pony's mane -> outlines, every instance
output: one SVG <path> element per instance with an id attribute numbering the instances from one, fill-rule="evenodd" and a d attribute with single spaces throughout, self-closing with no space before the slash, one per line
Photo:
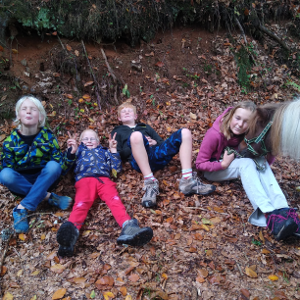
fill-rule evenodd
<path id="1" fill-rule="evenodd" d="M 271 132 L 272 136 L 272 140 L 274 149 L 279 154 L 298 160 L 300 159 L 300 97 L 294 101 L 284 104 L 283 107 L 278 110 L 275 115 L 278 120 L 278 125 L 276 124 L 277 131 Z M 276 133 L 280 137 L 281 141 L 276 140 Z M 274 120 L 275 123 L 275 117 Z"/>

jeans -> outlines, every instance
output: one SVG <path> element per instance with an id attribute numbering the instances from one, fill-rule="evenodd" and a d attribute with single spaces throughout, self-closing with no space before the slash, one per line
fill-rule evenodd
<path id="1" fill-rule="evenodd" d="M 264 213 L 272 212 L 273 210 L 288 207 L 287 201 L 273 173 L 269 164 L 262 158 L 256 159 L 260 165 L 265 164 L 265 170 L 261 171 L 257 170 L 256 165 L 252 159 L 248 158 L 238 158 L 233 160 L 227 169 L 211 172 L 204 172 L 204 177 L 211 181 L 219 181 L 230 180 L 240 178 L 246 193 L 254 209 L 254 211 L 249 218 L 249 222 L 254 225 L 264 227 L 266 226 L 266 220 Z"/>
<path id="2" fill-rule="evenodd" d="M 49 161 L 46 165 L 40 172 L 33 174 L 21 174 L 13 169 L 9 168 L 5 168 L 1 171 L 0 176 L 0 183 L 4 185 L 13 193 L 20 195 L 25 196 L 20 203 L 22 205 L 28 210 L 35 211 L 40 202 L 47 196 L 47 191 L 52 187 L 58 183 L 62 170 L 60 164 L 54 161 Z"/>

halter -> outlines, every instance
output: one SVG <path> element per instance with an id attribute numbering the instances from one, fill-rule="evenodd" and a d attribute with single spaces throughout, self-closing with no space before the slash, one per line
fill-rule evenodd
<path id="1" fill-rule="evenodd" d="M 264 140 L 266 134 L 270 128 L 273 122 L 274 121 L 270 121 L 266 126 L 258 137 L 255 137 L 251 139 L 247 139 L 245 136 L 244 140 L 247 146 L 248 151 L 250 151 L 254 156 L 258 156 L 259 157 L 264 156 L 269 152 L 271 151 L 267 150 Z M 261 145 L 262 153 L 259 155 L 254 149 L 251 145 L 253 143 L 257 144 L 260 143 L 261 141 Z"/>
<path id="2" fill-rule="evenodd" d="M 255 156 L 260 157 L 264 156 L 269 152 L 270 152 L 266 147 L 264 140 L 266 134 L 270 128 L 273 122 L 274 121 L 270 121 L 266 126 L 258 137 L 255 137 L 251 139 L 244 138 L 244 140 L 247 145 L 247 149 Z M 244 157 L 239 153 L 233 149 L 229 147 L 225 147 L 225 151 L 226 149 L 229 155 L 233 153 L 235 154 L 235 157 L 242 158 Z M 251 145 L 253 143 L 257 144 L 260 143 L 261 141 L 262 154 L 259 155 L 254 149 Z M 255 163 L 258 170 L 261 171 L 265 170 L 265 163 L 264 165 L 260 165 L 256 159 L 252 159 Z"/>

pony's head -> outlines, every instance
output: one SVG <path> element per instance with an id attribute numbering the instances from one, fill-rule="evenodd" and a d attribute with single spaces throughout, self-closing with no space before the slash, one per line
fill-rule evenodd
<path id="1" fill-rule="evenodd" d="M 300 99 L 296 99 L 295 101 L 276 104 L 268 104 L 258 107 L 256 111 L 253 115 L 249 123 L 249 128 L 245 137 L 245 141 L 240 144 L 240 153 L 245 157 L 254 158 L 258 156 L 265 155 L 265 150 L 268 150 L 273 156 L 280 155 L 288 156 L 291 158 L 298 160 L 300 159 Z M 269 122 L 273 125 L 267 130 Z"/>
<path id="2" fill-rule="evenodd" d="M 267 151 L 273 154 L 271 134 L 273 127 L 272 123 L 274 122 L 273 116 L 281 104 L 267 104 L 257 108 L 249 122 L 249 128 L 246 134 L 243 142 L 239 145 L 240 152 L 244 157 L 253 158 L 261 156 L 266 155 Z"/>

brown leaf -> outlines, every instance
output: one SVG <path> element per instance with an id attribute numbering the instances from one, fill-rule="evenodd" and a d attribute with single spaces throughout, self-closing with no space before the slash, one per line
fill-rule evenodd
<path id="1" fill-rule="evenodd" d="M 197 282 L 201 283 L 205 282 L 205 279 L 203 277 L 199 276 L 196 278 L 196 279 Z"/>
<path id="2" fill-rule="evenodd" d="M 159 61 L 159 62 L 156 63 L 155 66 L 162 67 L 164 66 L 164 63 Z"/>
<path id="3" fill-rule="evenodd" d="M 246 274 L 250 277 L 253 278 L 257 278 L 258 276 L 256 272 L 250 268 L 248 267 L 246 267 L 245 270 Z"/>
<path id="4" fill-rule="evenodd" d="M 122 287 L 121 286 L 120 291 L 123 296 L 126 296 L 127 295 L 127 291 L 126 287 Z"/>
<path id="5" fill-rule="evenodd" d="M 113 286 L 114 285 L 114 281 L 113 277 L 109 276 L 104 276 L 95 282 L 95 286 L 100 290 L 109 288 Z"/>
<path id="6" fill-rule="evenodd" d="M 7 271 L 7 267 L 6 266 L 2 266 L 0 274 L 1 277 L 4 276 Z"/>
<path id="7" fill-rule="evenodd" d="M 58 290 L 53 294 L 52 299 L 53 300 L 59 299 L 63 298 L 66 292 L 66 290 L 67 289 L 63 288 Z"/>
<path id="8" fill-rule="evenodd" d="M 74 51 L 74 52 L 77 57 L 80 55 L 79 51 L 77 50 Z"/>
<path id="9" fill-rule="evenodd" d="M 250 298 L 250 294 L 251 295 L 249 291 L 250 290 L 245 289 L 241 289 L 240 291 L 242 294 L 243 295 L 247 298 Z"/>
<path id="10" fill-rule="evenodd" d="M 4 52 L 4 48 L 0 45 L 0 52 Z"/>
<path id="11" fill-rule="evenodd" d="M 19 53 L 18 50 L 14 49 L 11 50 L 13 54 L 18 54 Z"/>
<path id="12" fill-rule="evenodd" d="M 64 266 L 60 264 L 55 264 L 57 265 L 53 265 L 50 269 L 51 271 L 55 273 L 60 274 L 65 270 L 65 267 Z"/>
<path id="13" fill-rule="evenodd" d="M 92 85 L 94 82 L 95 81 L 89 81 L 85 83 L 84 86 L 85 87 Z"/>
<path id="14" fill-rule="evenodd" d="M 57 34 L 57 31 L 56 31 L 51 34 L 54 36 L 58 35 Z"/>
<path id="15" fill-rule="evenodd" d="M 196 271 L 198 272 L 198 273 L 201 277 L 206 278 L 208 275 L 209 274 L 207 270 L 205 269 L 200 269 Z"/>
<path id="16" fill-rule="evenodd" d="M 50 253 L 46 258 L 46 260 L 51 260 L 56 256 L 57 252 L 58 251 L 54 251 Z"/>
<path id="17" fill-rule="evenodd" d="M 128 277 L 130 281 L 135 282 L 137 282 L 140 278 L 138 274 L 133 274 Z"/>
<path id="18" fill-rule="evenodd" d="M 67 44 L 66 47 L 67 50 L 70 51 L 72 50 L 72 47 Z"/>

